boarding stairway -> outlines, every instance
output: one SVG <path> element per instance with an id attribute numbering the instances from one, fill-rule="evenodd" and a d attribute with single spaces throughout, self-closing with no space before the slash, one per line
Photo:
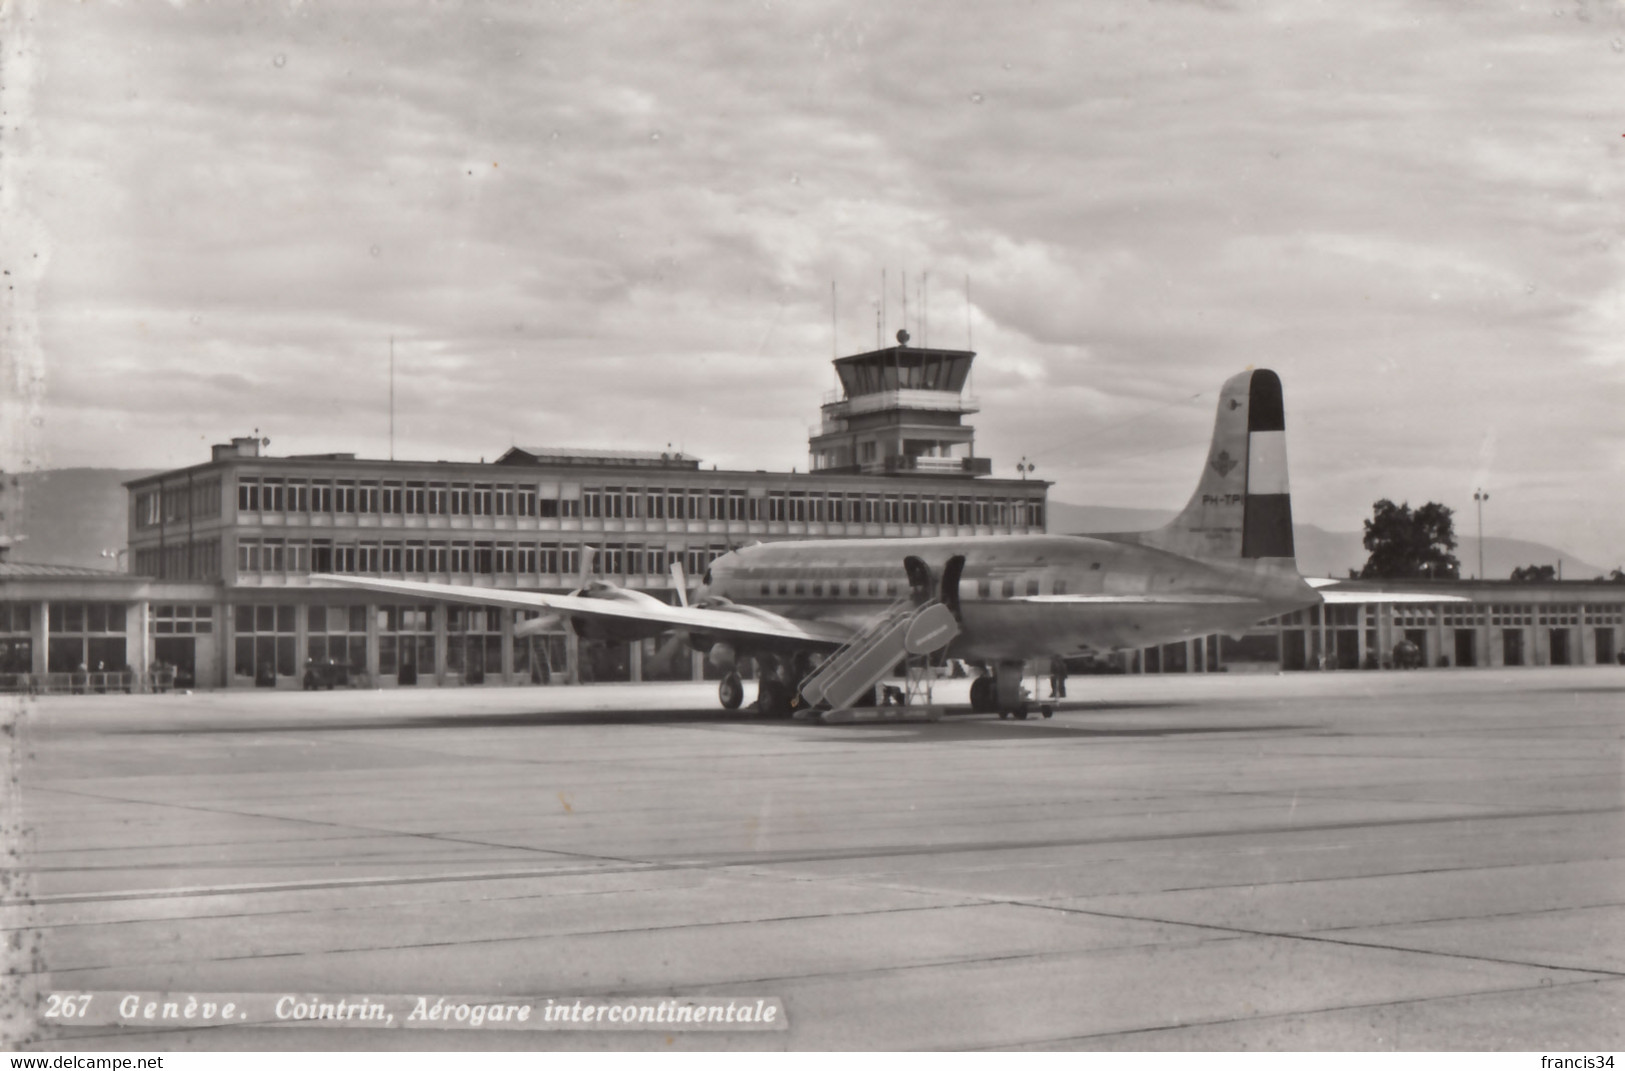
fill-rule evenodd
<path id="1" fill-rule="evenodd" d="M 923 671 L 930 656 L 946 647 L 961 630 L 953 612 L 937 598 L 920 601 L 906 597 L 889 607 L 828 657 L 799 687 L 803 700 L 810 708 L 824 705 L 837 710 L 848 708 L 867 691 L 871 691 L 900 660 L 919 661 Z"/>

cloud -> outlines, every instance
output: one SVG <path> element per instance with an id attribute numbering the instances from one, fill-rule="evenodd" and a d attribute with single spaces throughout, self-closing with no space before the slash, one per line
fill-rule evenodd
<path id="1" fill-rule="evenodd" d="M 1065 500 L 1167 507 L 1182 502 L 1195 478 L 1219 382 L 1247 364 L 1276 366 L 1286 379 L 1299 519 L 1351 529 L 1377 497 L 1463 504 L 1478 483 L 1494 483 L 1508 530 L 1606 560 L 1625 548 L 1623 402 L 1620 138 L 1606 116 L 1625 62 L 1618 11 L 1454 9 L 1396 1 L 1340 7 L 1124 3 L 1017 8 L 840 4 L 680 9 L 657 5 L 290 7 L 44 5 L 35 24 L 41 60 L 21 206 L 48 233 L 52 260 L 36 300 L 47 371 L 45 446 L 55 463 L 193 464 L 205 439 L 270 428 L 279 449 L 387 451 L 387 345 L 396 339 L 399 452 L 430 457 L 494 457 L 511 441 L 608 446 L 672 441 L 723 466 L 804 465 L 806 430 L 830 381 L 830 281 L 837 283 L 841 352 L 873 346 L 883 268 L 889 333 L 901 325 L 905 270 L 911 330 L 945 346 L 976 338 L 979 447 L 1005 476 L 1028 454 Z M 931 322 L 920 321 L 926 271 Z"/>

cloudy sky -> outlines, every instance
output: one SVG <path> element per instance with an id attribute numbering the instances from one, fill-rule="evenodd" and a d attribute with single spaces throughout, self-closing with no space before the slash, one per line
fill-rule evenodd
<path id="1" fill-rule="evenodd" d="M 1296 516 L 1332 529 L 1357 529 L 1377 497 L 1450 504 L 1470 535 L 1475 486 L 1492 492 L 1485 533 L 1545 539 L 1595 562 L 1625 562 L 1625 10 L 1619 3 L 1221 3 L 592 3 L 26 3 L 7 7 L 3 175 L 6 453 L 13 465 L 179 466 L 205 459 L 208 443 L 259 429 L 274 453 L 340 450 L 387 456 L 389 338 L 395 338 L 397 457 L 491 459 L 512 443 L 686 450 L 723 467 L 805 467 L 807 428 L 832 380 L 828 357 L 874 346 L 882 270 L 889 280 L 887 335 L 901 326 L 904 272 L 915 341 L 977 349 L 978 447 L 1006 477 L 1026 455 L 1063 502 L 1177 508 L 1195 484 L 1219 382 L 1249 364 L 1277 368 L 1285 382 Z"/>

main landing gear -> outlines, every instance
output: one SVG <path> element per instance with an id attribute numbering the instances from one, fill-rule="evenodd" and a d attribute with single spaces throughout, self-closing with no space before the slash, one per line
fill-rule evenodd
<path id="1" fill-rule="evenodd" d="M 1019 662 L 1000 662 L 992 674 L 979 677 L 971 682 L 970 699 L 973 711 L 980 713 L 998 713 L 1001 719 L 1012 718 L 1025 721 L 1031 711 L 1028 692 L 1022 687 L 1023 665 Z M 1052 718 L 1054 710 L 1050 704 L 1041 704 L 1037 711 L 1045 718 Z"/>
<path id="2" fill-rule="evenodd" d="M 759 678 L 758 689 L 757 710 L 760 714 L 771 717 L 788 717 L 792 711 L 791 705 L 794 694 L 792 688 L 776 677 L 763 675 Z"/>
<path id="3" fill-rule="evenodd" d="M 759 678 L 755 708 L 758 713 L 772 717 L 788 717 L 792 712 L 792 703 L 795 696 L 795 689 L 776 674 L 764 673 Z M 723 676 L 718 685 L 718 696 L 721 706 L 727 710 L 737 710 L 742 706 L 744 691 L 742 679 L 736 671 L 730 671 Z"/>

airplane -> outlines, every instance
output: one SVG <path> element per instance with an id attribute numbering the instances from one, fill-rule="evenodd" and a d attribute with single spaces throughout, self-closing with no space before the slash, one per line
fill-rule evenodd
<path id="1" fill-rule="evenodd" d="M 680 568 L 674 570 L 678 605 L 597 580 L 564 595 L 355 576 L 317 575 L 315 581 L 418 599 L 544 611 L 538 620 L 516 623 L 515 636 L 555 628 L 564 619 L 584 639 L 627 642 L 674 632 L 723 672 L 718 699 L 729 710 L 743 704 L 740 663 L 751 658 L 758 669 L 757 711 L 782 717 L 800 709 L 858 704 L 903 658 L 953 658 L 983 667 L 971 688 L 972 711 L 1027 717 L 1024 664 L 1034 658 L 1137 649 L 1216 633 L 1239 634 L 1260 621 L 1327 601 L 1450 601 L 1437 595 L 1322 592 L 1299 574 L 1295 563 L 1281 382 L 1275 372 L 1259 368 L 1233 376 L 1220 389 L 1212 441 L 1196 488 L 1185 508 L 1162 529 L 1100 536 L 1024 535 L 778 541 L 746 545 L 712 561 L 691 601 Z"/>

